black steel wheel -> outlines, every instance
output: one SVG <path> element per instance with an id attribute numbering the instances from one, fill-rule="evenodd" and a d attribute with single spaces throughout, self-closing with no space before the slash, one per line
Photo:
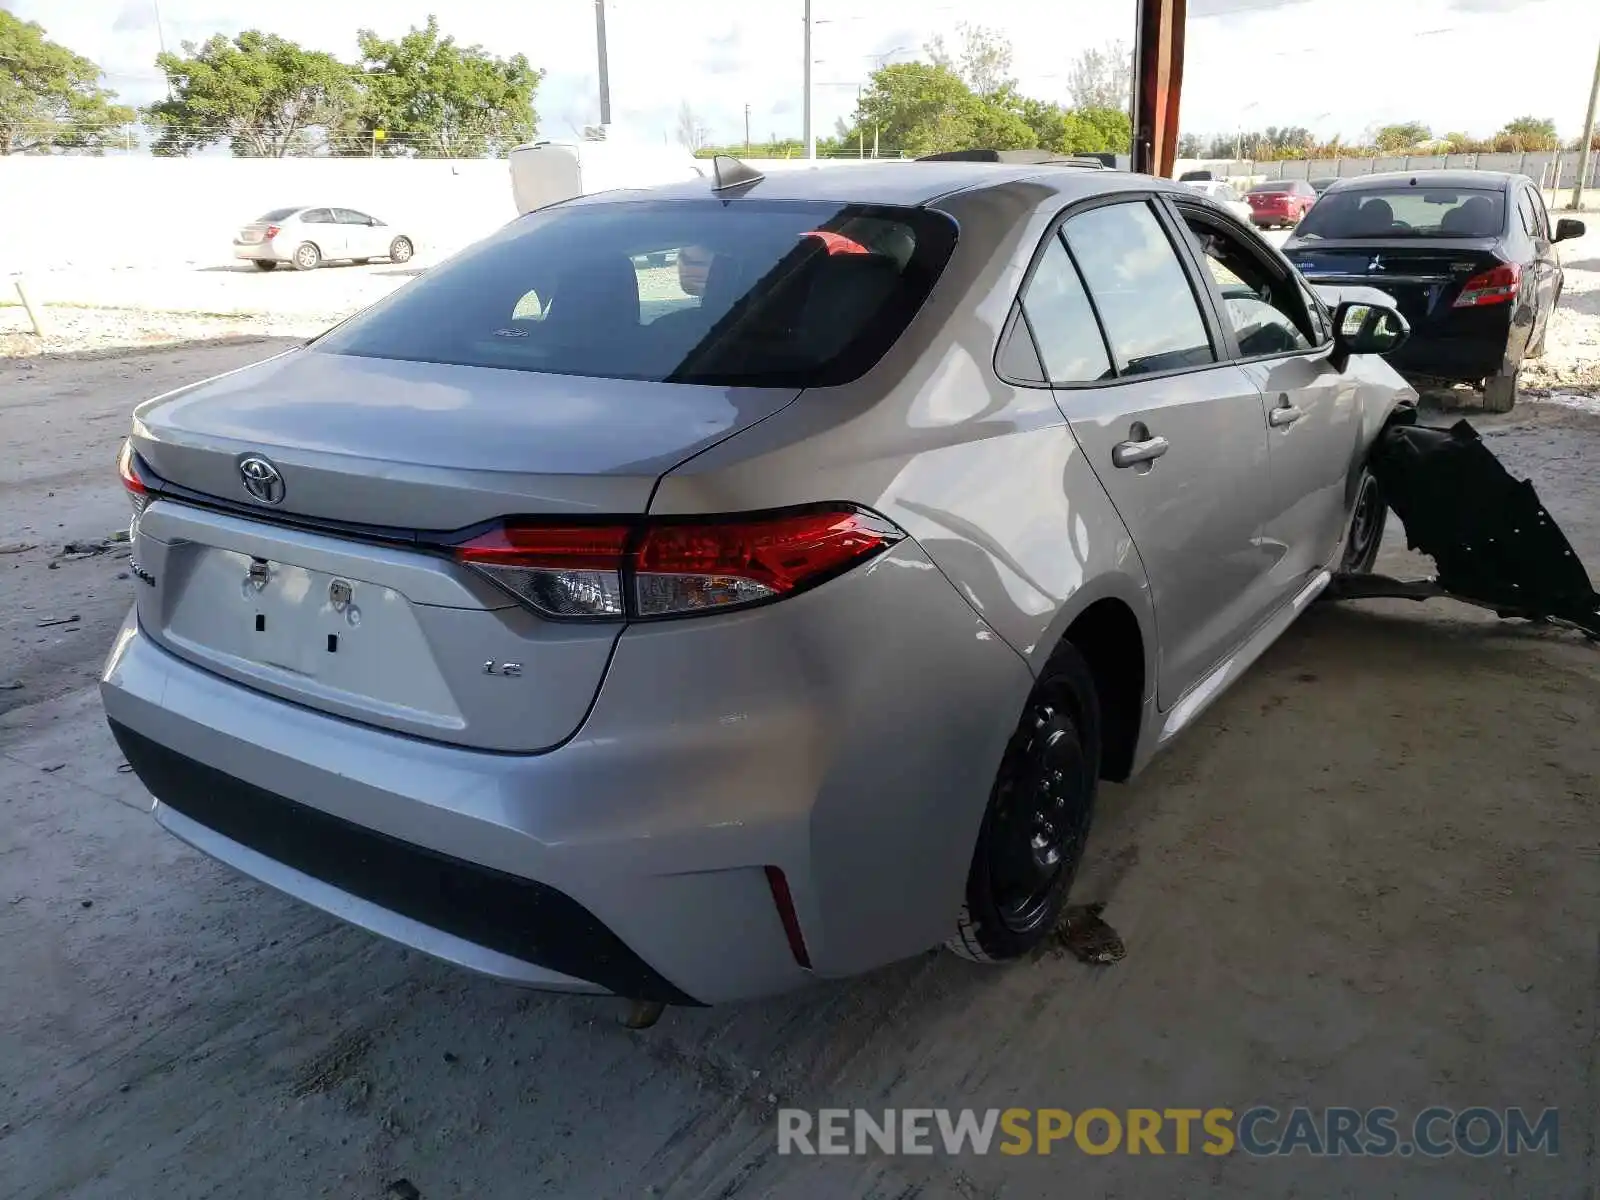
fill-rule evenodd
<path id="1" fill-rule="evenodd" d="M 1344 552 L 1341 559 L 1340 571 L 1344 574 L 1370 574 L 1379 552 L 1387 518 L 1387 507 L 1376 479 L 1369 471 L 1364 470 L 1358 488 L 1356 500 L 1352 512 Z"/>
<path id="2" fill-rule="evenodd" d="M 1073 645 L 1063 643 L 1037 681 L 999 767 L 969 873 L 966 898 L 950 948 L 962 956 L 979 961 L 1001 961 L 1025 955 L 1048 937 L 1056 926 L 1085 849 L 1092 822 L 1100 766 L 1100 712 L 1092 674 Z"/>

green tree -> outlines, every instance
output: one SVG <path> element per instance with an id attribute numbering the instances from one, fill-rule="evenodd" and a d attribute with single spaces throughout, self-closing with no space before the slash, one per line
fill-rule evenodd
<path id="1" fill-rule="evenodd" d="M 146 108 L 146 121 L 159 132 L 153 149 L 156 154 L 181 155 L 226 140 L 233 154 L 242 157 L 279 157 L 314 153 L 325 145 L 327 129 L 339 126 L 361 101 L 351 70 L 328 53 L 310 51 L 278 36 L 249 29 L 231 40 L 219 33 L 202 44 L 183 42 L 181 54 L 163 53 L 155 60 L 167 77 L 170 97 Z"/>
<path id="2" fill-rule="evenodd" d="M 1529 116 L 1522 116 L 1508 122 L 1500 131 L 1499 137 L 1513 140 L 1517 143 L 1512 149 L 1523 151 L 1537 151 L 1558 149 L 1560 144 L 1554 120 Z"/>
<path id="3" fill-rule="evenodd" d="M 972 147 L 1003 149 L 1029 148 L 1039 145 L 1038 136 L 1018 107 L 1019 101 L 1007 83 L 991 99 L 977 96 L 952 66 L 942 63 L 911 62 L 888 65 L 873 74 L 856 112 L 856 123 L 842 140 L 847 147 L 859 139 L 870 145 L 876 132 L 879 144 L 887 150 L 903 152 L 911 156 Z"/>
<path id="4" fill-rule="evenodd" d="M 452 37 L 441 36 L 437 19 L 431 14 L 424 29 L 413 27 L 398 40 L 385 40 L 369 29 L 357 33 L 368 101 L 359 118 L 369 132 L 380 127 L 389 136 L 377 146 L 379 153 L 463 157 L 503 156 L 517 144 L 533 139 L 539 127 L 533 101 L 544 74 L 519 53 L 503 60 L 478 46 L 458 46 Z"/>
<path id="5" fill-rule="evenodd" d="M 98 86 L 102 73 L 93 62 L 44 37 L 43 28 L 0 8 L 0 151 L 0 155 L 77 150 L 97 154 L 107 145 L 121 142 L 125 126 L 134 119 L 134 109 L 114 103 L 116 93 Z"/>
<path id="6" fill-rule="evenodd" d="M 1414 121 L 1383 126 L 1373 133 L 1373 141 L 1380 153 L 1392 155 L 1410 151 L 1419 144 L 1428 140 L 1432 137 L 1430 128 L 1424 123 Z"/>

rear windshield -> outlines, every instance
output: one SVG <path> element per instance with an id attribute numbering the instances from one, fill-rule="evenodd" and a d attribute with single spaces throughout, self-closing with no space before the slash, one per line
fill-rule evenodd
<path id="1" fill-rule="evenodd" d="M 1392 187 L 1326 192 L 1296 230 L 1296 238 L 1347 239 L 1371 238 L 1488 237 L 1500 235 L 1505 224 L 1505 196 L 1498 190 L 1399 185 Z"/>
<path id="2" fill-rule="evenodd" d="M 257 218 L 257 222 L 273 222 L 282 221 L 300 211 L 300 206 L 271 210 Z"/>
<path id="3" fill-rule="evenodd" d="M 1291 184 L 1280 181 L 1269 181 L 1253 185 L 1249 190 L 1252 194 L 1275 193 L 1288 193 L 1293 190 Z"/>
<path id="4" fill-rule="evenodd" d="M 956 231 L 950 219 L 925 210 L 741 199 L 732 201 L 640 201 L 558 207 L 529 214 L 323 336 L 315 348 L 342 354 L 598 377 L 754 386 L 821 386 L 846 382 L 867 370 L 892 345 L 925 300 L 954 246 Z"/>

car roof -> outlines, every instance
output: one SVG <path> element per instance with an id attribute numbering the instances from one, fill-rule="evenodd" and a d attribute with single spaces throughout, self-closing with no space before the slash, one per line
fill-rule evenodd
<path id="1" fill-rule="evenodd" d="M 1517 182 L 1527 180 L 1526 176 L 1514 173 L 1462 169 L 1464 170 L 1432 170 L 1405 172 L 1390 172 L 1340 178 L 1331 186 L 1341 191 L 1364 190 L 1370 188 L 1391 188 L 1398 184 L 1415 184 L 1419 186 L 1451 187 L 1464 189 L 1503 190 Z"/>
<path id="2" fill-rule="evenodd" d="M 747 196 L 753 199 L 920 206 L 953 193 L 1005 185 L 1025 180 L 1043 184 L 1064 196 L 1075 197 L 1130 190 L 1163 190 L 1186 193 L 1188 189 L 1149 176 L 1063 164 L 899 160 L 775 171 L 756 182 L 717 193 L 707 179 L 671 183 L 655 187 L 595 193 L 566 202 L 575 206 L 650 198 L 676 200 Z"/>

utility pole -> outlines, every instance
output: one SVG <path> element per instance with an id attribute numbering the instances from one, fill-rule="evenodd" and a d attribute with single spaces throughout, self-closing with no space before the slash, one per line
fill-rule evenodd
<path id="1" fill-rule="evenodd" d="M 1569 209 L 1578 210 L 1582 205 L 1585 182 L 1591 161 L 1597 111 L 1597 106 L 1600 102 L 1600 55 L 1597 55 L 1596 67 L 1591 89 L 1582 137 L 1576 178 Z"/>
<path id="2" fill-rule="evenodd" d="M 600 123 L 603 129 L 611 124 L 611 115 L 606 32 L 605 21 L 605 0 L 595 0 L 600 108 Z"/>
<path id="3" fill-rule="evenodd" d="M 744 106 L 744 146 L 746 157 L 750 154 L 751 145 L 750 132 L 750 124 L 751 106 L 747 101 Z"/>
<path id="4" fill-rule="evenodd" d="M 809 160 L 816 160 L 816 147 L 812 119 L 813 97 L 812 68 L 812 0 L 804 0 L 804 61 L 803 84 L 804 90 L 803 113 L 803 135 L 806 146 L 806 155 Z"/>

